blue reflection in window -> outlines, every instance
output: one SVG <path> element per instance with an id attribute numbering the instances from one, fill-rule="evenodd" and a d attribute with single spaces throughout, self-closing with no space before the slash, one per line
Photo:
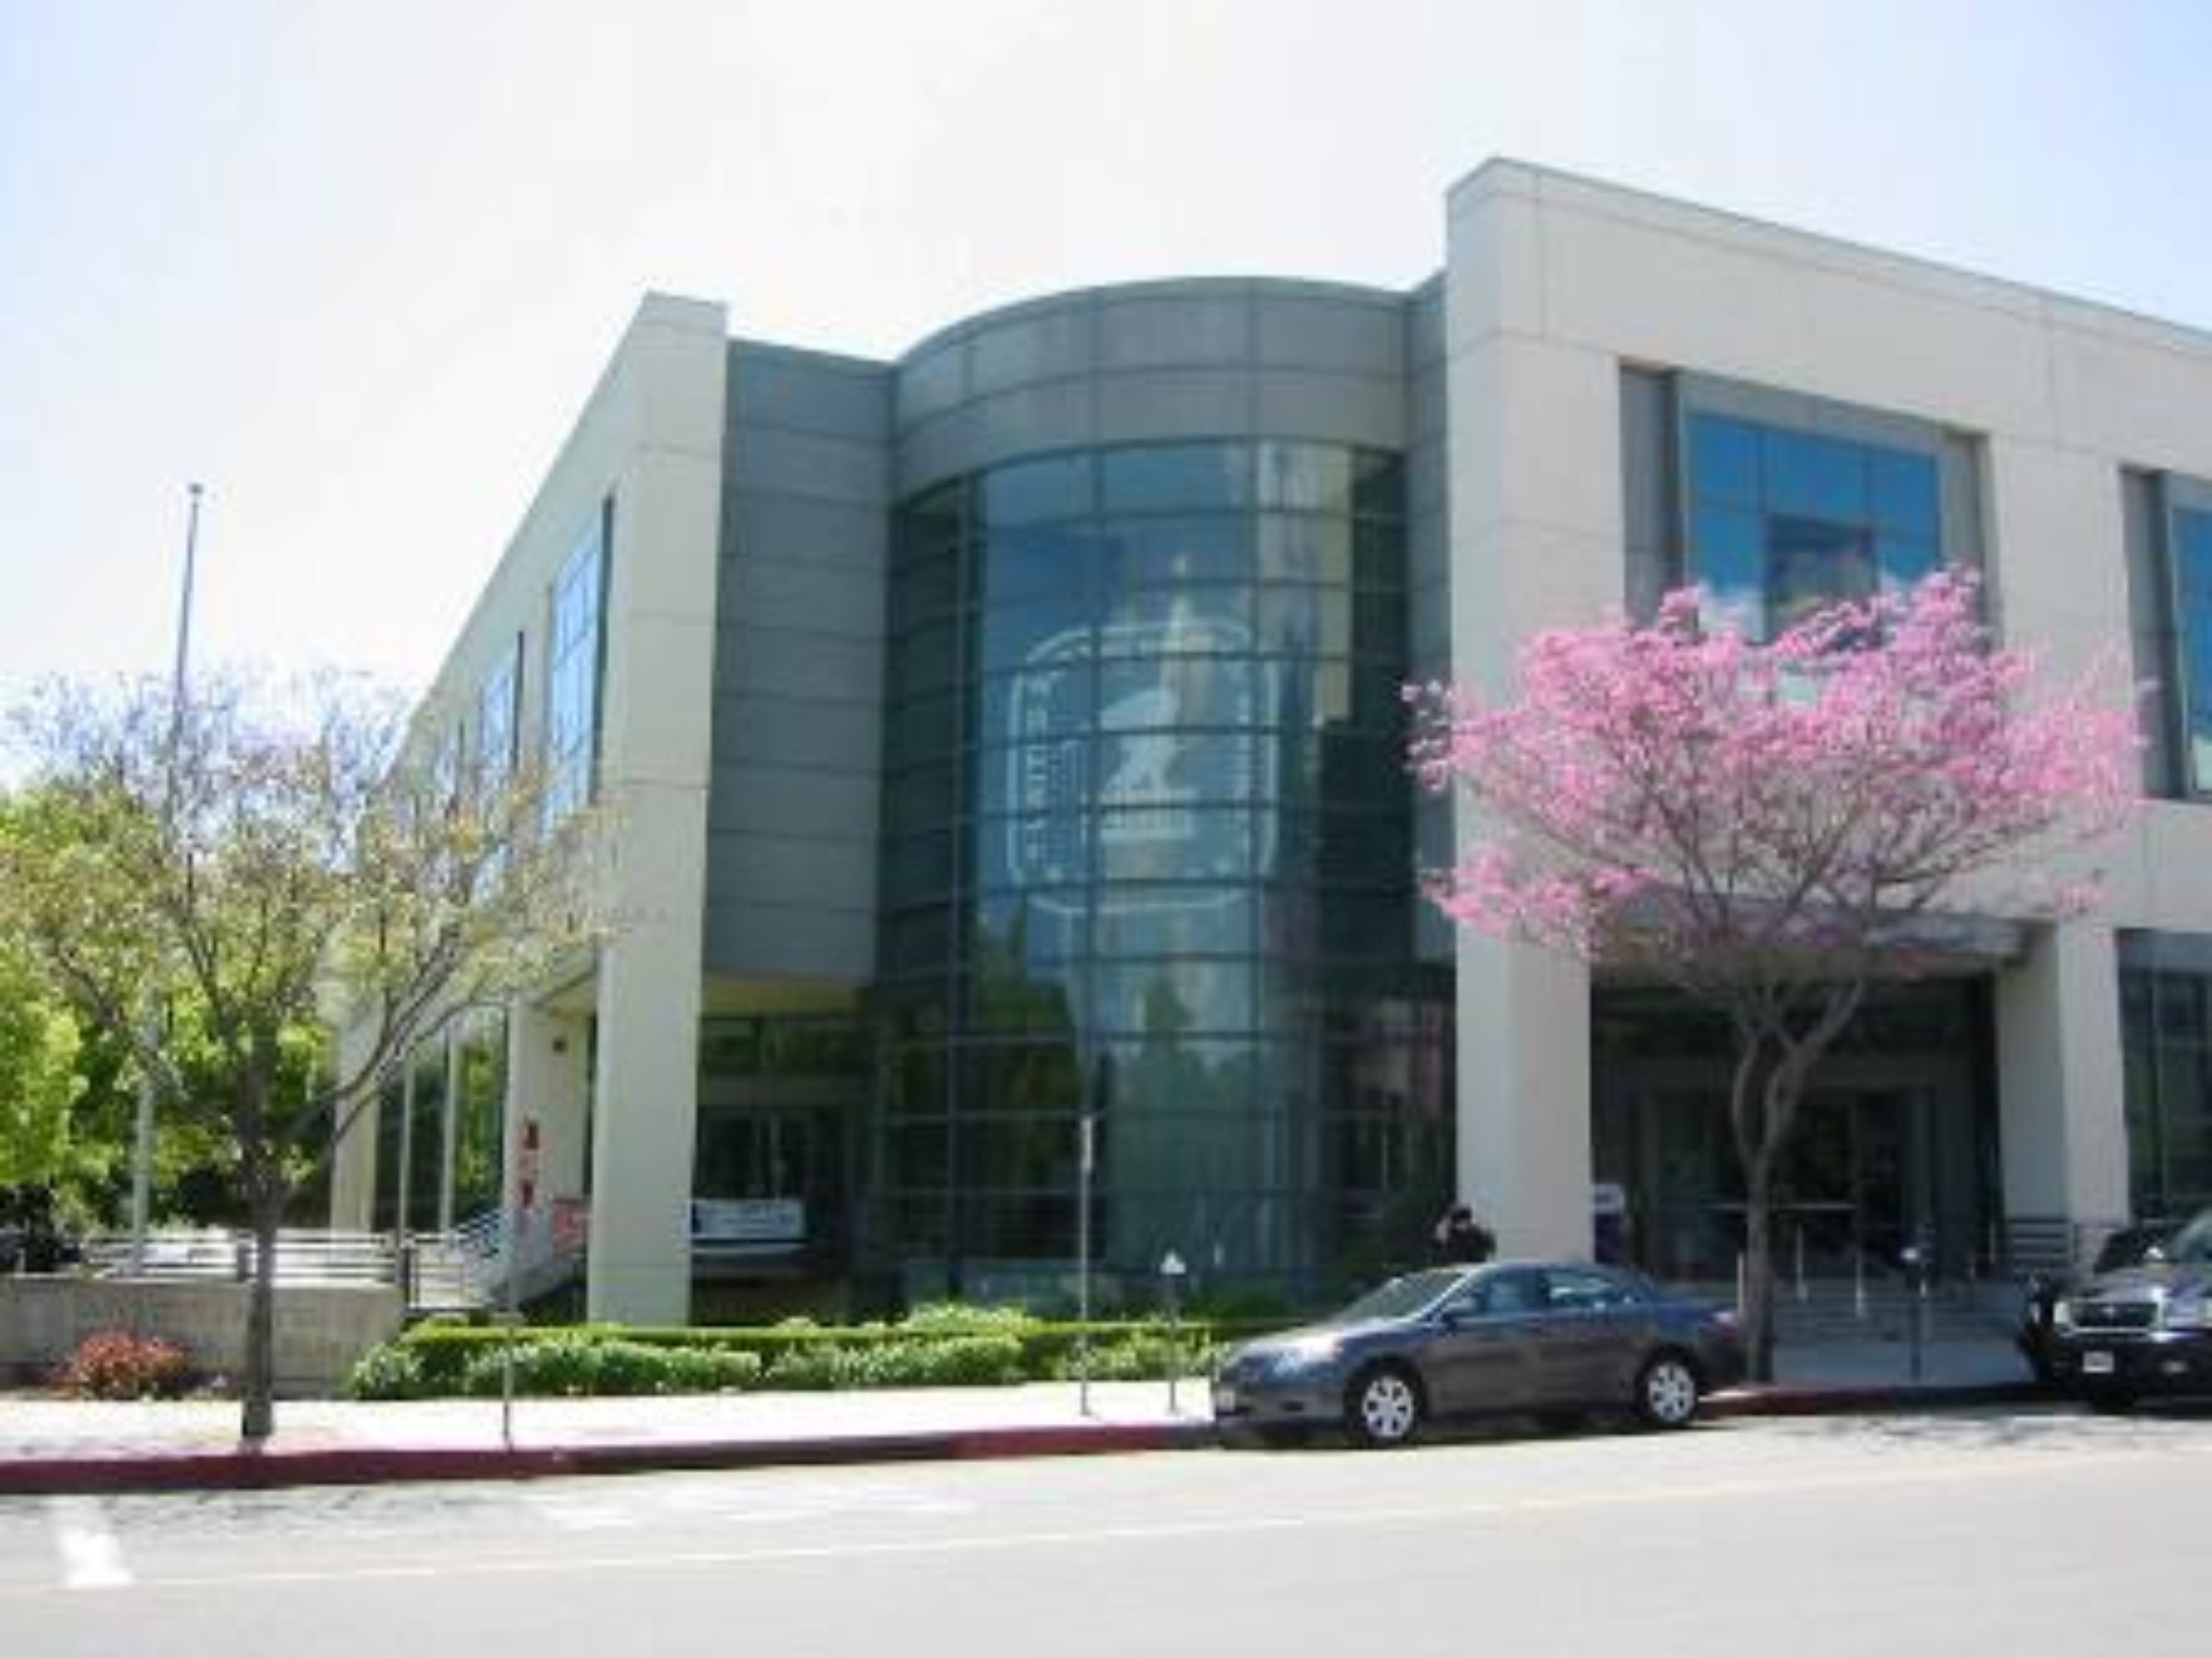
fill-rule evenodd
<path id="1" fill-rule="evenodd" d="M 1764 432 L 1765 503 L 1771 511 L 1844 522 L 1862 522 L 1867 517 L 1865 451 L 1857 445 L 1805 433 L 1772 429 Z"/>
<path id="2" fill-rule="evenodd" d="M 1700 505 L 1692 517 L 1692 535 L 1696 574 L 1706 594 L 1708 620 L 1754 638 L 1763 635 L 1766 572 L 1762 521 L 1747 512 Z"/>
<path id="3" fill-rule="evenodd" d="M 1876 559 L 1884 593 L 1905 594 L 1936 570 L 1939 560 L 1935 541 L 1883 532 L 1876 535 Z"/>
<path id="4" fill-rule="evenodd" d="M 1688 419 L 1691 493 L 1700 500 L 1754 506 L 1760 499 L 1759 431 L 1756 428 L 1743 422 L 1711 415 L 1694 415 Z"/>
<path id="5" fill-rule="evenodd" d="M 1074 516 L 1088 512 L 1092 505 L 1091 454 L 1078 453 L 1011 464 L 991 469 L 982 478 L 982 517 L 991 526 Z"/>
<path id="6" fill-rule="evenodd" d="M 1153 586 L 1182 587 L 1194 584 L 1232 582 L 1249 580 L 1252 570 L 1251 527 L 1248 517 L 1225 515 L 1123 521 L 1109 527 L 1102 539 L 1102 583 L 1107 590 Z"/>
<path id="7" fill-rule="evenodd" d="M 995 530 L 974 548 L 971 587 L 985 606 L 1011 598 L 1084 594 L 1090 585 L 1096 554 L 1095 538 L 1089 532 L 1072 526 Z"/>
<path id="8" fill-rule="evenodd" d="M 1206 442 L 1180 444 L 1156 444 L 1102 452 L 1100 459 L 1103 510 L 1108 513 L 1242 508 L 1249 500 L 1250 450 L 1239 443 Z"/>
<path id="9" fill-rule="evenodd" d="M 2191 787 L 2197 793 L 2212 793 L 2212 512 L 2183 511 L 2173 513 L 2177 644 L 2181 657 L 2179 675 L 2187 729 L 2188 761 Z"/>
<path id="10" fill-rule="evenodd" d="M 1754 638 L 1771 637 L 1829 604 L 1908 591 L 1943 564 L 1939 462 L 1933 454 L 1704 414 L 1692 414 L 1687 422 L 1689 574 L 1706 589 L 1708 618 L 1734 625 Z"/>
<path id="11" fill-rule="evenodd" d="M 1879 527 L 1933 542 L 1939 536 L 1939 488 L 1936 462 L 1931 455 L 1878 448 L 1870 450 L 1873 522 Z"/>

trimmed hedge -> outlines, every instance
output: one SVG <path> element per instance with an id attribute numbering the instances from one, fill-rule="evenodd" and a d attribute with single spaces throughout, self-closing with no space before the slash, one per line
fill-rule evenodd
<path id="1" fill-rule="evenodd" d="M 1087 1337 L 1088 1375 L 1099 1381 L 1164 1379 L 1177 1363 L 1184 1375 L 1209 1369 L 1223 1344 L 1253 1330 L 1223 1322 L 1185 1321 L 1172 1335 L 1164 1321 L 1047 1323 L 1017 1310 L 939 1305 L 920 1308 L 898 1323 L 827 1326 L 799 1319 L 767 1327 L 657 1328 L 595 1325 L 506 1328 L 428 1321 L 363 1356 L 347 1379 L 347 1394 L 365 1401 L 500 1393 L 509 1348 L 512 1348 L 516 1391 L 541 1395 L 634 1394 L 764 1390 L 819 1391 L 898 1386 L 985 1386 L 1075 1378 Z"/>

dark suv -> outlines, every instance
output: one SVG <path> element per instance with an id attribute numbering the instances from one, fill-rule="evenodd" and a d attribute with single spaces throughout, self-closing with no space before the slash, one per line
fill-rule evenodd
<path id="1" fill-rule="evenodd" d="M 2143 1396 L 2212 1395 L 2212 1211 L 2206 1211 L 2162 1241 L 2150 1242 L 2136 1264 L 2095 1274 L 2058 1293 L 2052 1305 L 2047 1352 L 2051 1382 L 2100 1407 L 2125 1408 Z"/>
<path id="2" fill-rule="evenodd" d="M 2029 1277 L 2014 1342 L 2041 1385 L 2053 1386 L 2053 1315 L 2058 1299 L 2078 1288 L 2084 1281 L 2140 1264 L 2150 1252 L 2164 1245 L 2178 1229 L 2171 1221 L 2130 1225 L 2110 1234 L 2101 1244 L 2090 1266 L 2082 1273 L 2038 1273 Z"/>

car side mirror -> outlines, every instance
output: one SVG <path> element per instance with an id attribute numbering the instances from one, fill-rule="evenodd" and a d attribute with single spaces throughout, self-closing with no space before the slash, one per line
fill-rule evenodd
<path id="1" fill-rule="evenodd" d="M 2142 1253 L 2141 1259 L 2146 1264 L 2164 1264 L 2169 1263 L 2171 1259 L 2166 1251 L 2158 1243 L 2152 1243 L 2146 1246 Z"/>

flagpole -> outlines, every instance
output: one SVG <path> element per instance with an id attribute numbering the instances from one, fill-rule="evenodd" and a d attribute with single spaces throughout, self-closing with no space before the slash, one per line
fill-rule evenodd
<path id="1" fill-rule="evenodd" d="M 144 1271 L 149 1222 L 158 1083 L 152 1064 L 142 1060 L 137 1091 L 132 1163 L 130 1260 L 134 1274 Z M 204 488 L 196 481 L 188 484 L 188 514 L 183 570 L 175 637 L 171 687 L 172 705 L 166 768 L 173 769 L 175 747 L 182 729 L 188 679 L 191 629 L 196 571 L 196 544 Z M 149 1052 L 159 1041 L 159 1017 L 150 993 L 147 999 L 143 1040 Z M 169 794 L 173 778 L 165 781 L 165 794 Z"/>

